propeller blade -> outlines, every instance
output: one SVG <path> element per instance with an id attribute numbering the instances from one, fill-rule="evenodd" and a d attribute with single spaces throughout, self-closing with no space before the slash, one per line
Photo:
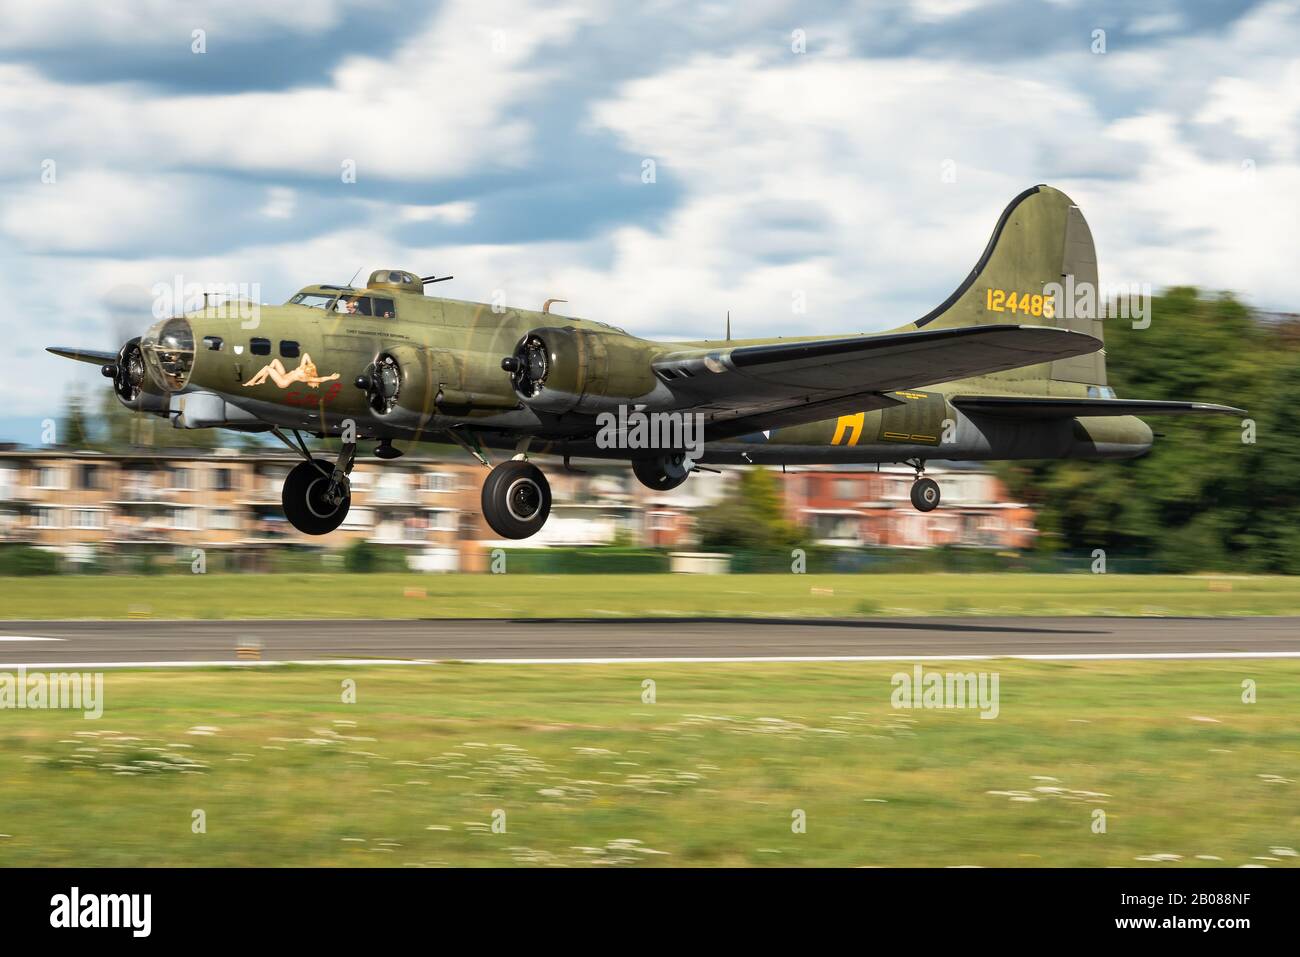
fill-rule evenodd
<path id="1" fill-rule="evenodd" d="M 78 361 L 100 365 L 116 363 L 118 356 L 118 352 L 113 352 L 67 347 L 57 347 L 47 347 L 46 351 L 56 355 Z"/>

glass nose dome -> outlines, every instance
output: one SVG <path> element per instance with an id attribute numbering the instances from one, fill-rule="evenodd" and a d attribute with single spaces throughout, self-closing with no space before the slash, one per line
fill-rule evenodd
<path id="1" fill-rule="evenodd" d="M 155 324 L 141 339 L 140 346 L 147 370 L 155 386 L 167 392 L 180 392 L 187 383 L 194 364 L 194 335 L 190 323 L 184 318 L 174 317 Z"/>

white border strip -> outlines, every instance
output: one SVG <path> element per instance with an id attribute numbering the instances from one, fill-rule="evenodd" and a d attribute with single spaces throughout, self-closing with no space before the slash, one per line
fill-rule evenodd
<path id="1" fill-rule="evenodd" d="M 545 658 L 343 659 L 148 661 L 23 663 L 0 664 L 0 670 L 56 671 L 65 670 L 263 667 L 293 665 L 306 666 L 430 665 L 451 664 L 549 665 L 685 664 L 742 663 L 795 663 L 876 662 L 1018 660 L 1035 661 L 1276 659 L 1300 659 L 1300 651 L 1217 651 L 1213 652 L 1168 652 L 938 655 L 810 656 L 591 657 Z"/>

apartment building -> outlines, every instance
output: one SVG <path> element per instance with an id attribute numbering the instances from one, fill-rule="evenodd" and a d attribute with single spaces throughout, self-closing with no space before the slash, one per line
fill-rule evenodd
<path id="1" fill-rule="evenodd" d="M 409 455 L 395 461 L 359 460 L 352 474 L 352 505 L 343 526 L 325 540 L 300 534 L 282 516 L 280 496 L 284 476 L 300 459 L 287 452 L 261 452 L 145 449 L 122 453 L 0 447 L 0 541 L 23 542 L 54 550 L 73 562 L 89 562 L 108 553 L 154 551 L 183 557 L 196 548 L 225 551 L 234 566 L 252 570 L 263 567 L 272 548 L 340 548 L 356 540 L 403 549 L 413 570 L 482 570 L 491 547 L 593 546 L 618 542 L 673 547 L 688 543 L 693 523 L 689 512 L 722 496 L 726 477 L 708 472 L 669 494 L 644 489 L 623 463 L 596 463 L 565 471 L 557 462 L 546 466 L 554 497 L 552 516 L 543 533 L 523 542 L 498 541 L 481 517 L 479 496 L 485 468 L 470 459 L 455 462 Z"/>
<path id="2" fill-rule="evenodd" d="M 202 549 L 228 551 L 238 567 L 257 568 L 260 556 L 273 547 L 319 548 L 326 543 L 295 531 L 281 515 L 280 492 L 283 477 L 300 460 L 291 454 L 181 451 L 146 451 L 106 454 L 87 451 L 0 449 L 0 541 L 20 541 L 56 550 L 72 561 L 91 561 L 105 552 Z M 466 546 L 487 536 L 477 508 L 481 466 L 405 458 L 397 463 L 360 462 L 353 474 L 353 502 L 346 524 L 327 544 L 335 548 L 359 539 L 406 549 L 411 567 L 446 571 L 474 567 L 477 549 Z"/>
<path id="3" fill-rule="evenodd" d="M 291 453 L 144 449 L 121 453 L 0 447 L 0 542 L 24 542 L 56 551 L 72 562 L 89 562 L 112 555 L 146 553 L 186 560 L 196 548 L 224 553 L 225 565 L 252 571 L 268 567 L 276 549 L 338 549 L 358 540 L 402 549 L 411 569 L 431 571 L 483 571 L 490 549 L 626 544 L 675 549 L 694 548 L 696 513 L 724 497 L 737 471 L 702 472 L 667 493 L 645 489 L 623 463 L 582 463 L 567 471 L 557 461 L 544 464 L 553 492 L 552 516 L 540 535 L 520 542 L 498 540 L 481 518 L 479 495 L 485 469 L 473 460 L 451 461 L 408 454 L 397 461 L 359 460 L 352 474 L 352 506 L 342 528 L 323 539 L 301 534 L 284 519 L 279 498 L 284 475 L 300 460 Z M 911 470 L 867 471 L 828 467 L 778 473 L 789 518 L 808 529 L 817 542 L 851 547 L 869 545 L 915 547 L 955 544 L 1020 549 L 1034 542 L 1033 513 L 1026 505 L 1007 502 L 1005 489 L 992 473 L 976 470 L 931 470 L 943 487 L 943 506 L 932 513 L 916 513 L 909 501 Z"/>
<path id="4" fill-rule="evenodd" d="M 977 468 L 929 468 L 926 474 L 940 483 L 942 494 L 941 507 L 926 514 L 913 509 L 909 496 L 915 473 L 911 468 L 887 467 L 880 470 L 834 468 L 801 470 L 783 475 L 784 494 L 788 518 L 810 530 L 812 538 L 822 544 L 855 547 L 867 546 L 926 547 L 953 545 L 993 548 L 1018 549 L 1031 547 L 1037 535 L 1032 507 L 1010 500 L 1005 486 L 993 473 Z"/>

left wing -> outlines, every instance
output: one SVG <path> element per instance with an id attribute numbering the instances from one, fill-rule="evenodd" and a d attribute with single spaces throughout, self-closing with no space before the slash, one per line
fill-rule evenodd
<path id="1" fill-rule="evenodd" d="M 666 353 L 652 363 L 656 375 L 666 383 L 680 401 L 679 409 L 701 412 L 714 427 L 709 437 L 719 434 L 725 421 L 746 419 L 746 426 L 766 427 L 765 416 L 783 412 L 779 425 L 789 425 L 837 414 L 835 400 L 846 400 L 858 409 L 895 404 L 880 394 L 903 389 L 921 387 L 1090 353 L 1102 347 L 1101 341 L 1087 334 L 1051 327 L 998 324 L 861 336 L 743 345 L 718 344 L 710 348 Z"/>

